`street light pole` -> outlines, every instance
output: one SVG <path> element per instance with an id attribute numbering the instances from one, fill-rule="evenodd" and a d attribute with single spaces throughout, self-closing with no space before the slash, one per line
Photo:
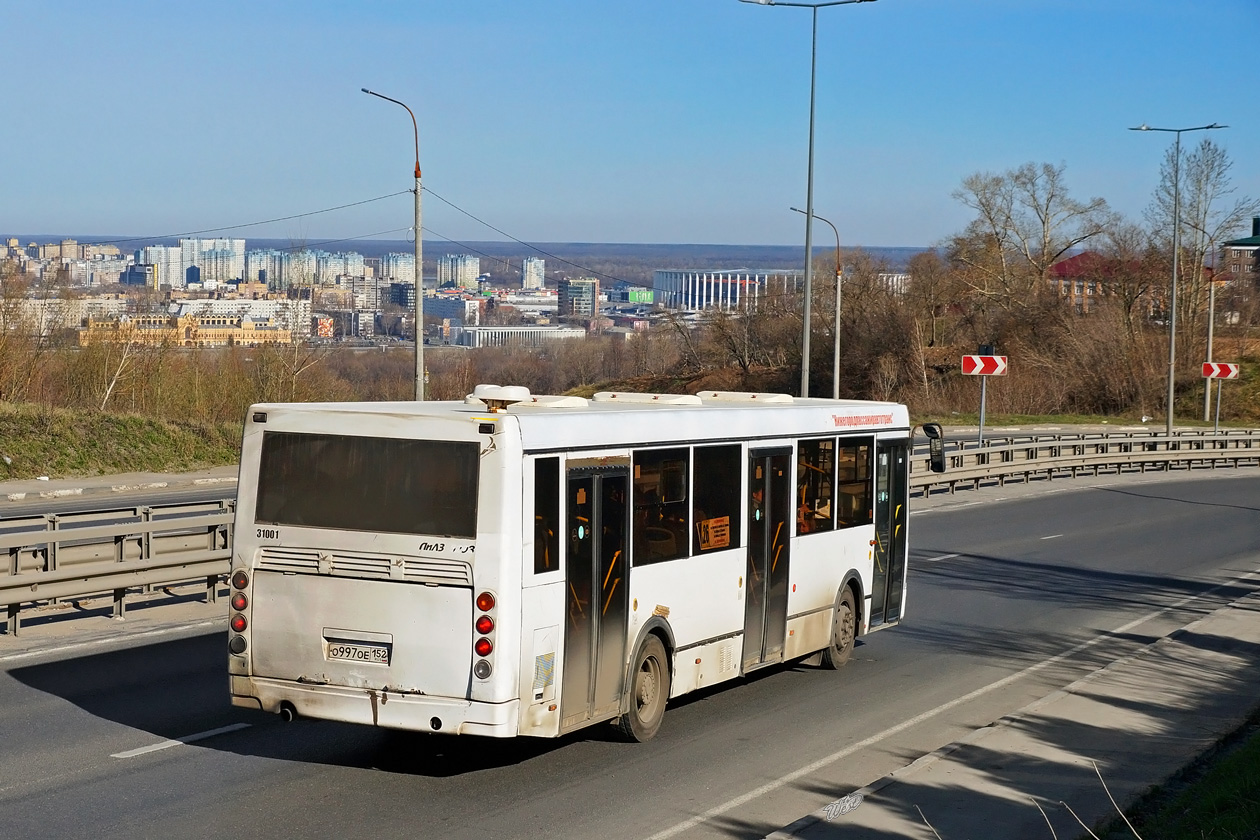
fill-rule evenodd
<path id="1" fill-rule="evenodd" d="M 1209 362 L 1213 361 L 1214 318 L 1215 306 L 1215 295 L 1216 279 L 1214 273 L 1209 282 L 1209 306 L 1206 356 L 1205 361 Z M 1211 401 L 1211 379 L 1205 379 L 1205 394 L 1204 417 L 1205 422 L 1210 419 Z"/>
<path id="2" fill-rule="evenodd" d="M 1156 131 L 1174 133 L 1176 138 L 1173 169 L 1174 193 L 1173 248 L 1172 260 L 1171 313 L 1169 319 L 1169 361 L 1167 391 L 1166 433 L 1171 438 L 1173 428 L 1175 385 L 1175 342 L 1177 311 L 1177 297 L 1180 241 L 1179 234 L 1179 216 L 1180 206 L 1179 189 L 1180 135 L 1185 132 L 1228 128 L 1215 123 L 1205 126 L 1177 129 L 1151 127 L 1144 123 L 1129 130 L 1139 131 Z"/>
<path id="3" fill-rule="evenodd" d="M 840 240 L 836 226 L 826 218 L 814 214 L 814 218 L 824 222 L 832 228 L 836 238 L 835 269 L 835 323 L 833 341 L 833 399 L 840 400 L 840 330 L 842 279 L 842 263 L 840 245 Z M 792 206 L 791 210 L 800 213 L 806 212 Z"/>
<path id="4" fill-rule="evenodd" d="M 805 252 L 801 388 L 801 396 L 809 397 L 810 341 L 812 306 L 812 253 L 813 189 L 816 53 L 818 8 L 869 2 L 875 0 L 831 0 L 827 2 L 808 3 L 800 2 L 781 2 L 777 0 L 739 0 L 743 2 L 769 6 L 790 6 L 810 9 L 812 13 L 810 99 L 807 181 L 807 197 L 805 213 Z"/>
<path id="5" fill-rule="evenodd" d="M 411 116 L 415 141 L 414 192 L 414 262 L 415 305 L 414 309 L 416 349 L 415 354 L 415 401 L 425 400 L 425 378 L 423 356 L 424 337 L 423 332 L 422 234 L 421 192 L 422 194 L 421 173 L 419 162 L 418 128 L 414 114 L 409 107 L 400 101 L 362 87 L 362 92 L 394 103 L 404 108 Z"/>

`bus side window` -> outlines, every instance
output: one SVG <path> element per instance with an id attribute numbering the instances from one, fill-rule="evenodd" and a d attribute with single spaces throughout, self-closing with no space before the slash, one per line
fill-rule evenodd
<path id="1" fill-rule="evenodd" d="M 795 502 L 797 509 L 797 535 L 833 530 L 834 525 L 834 508 L 833 495 L 835 464 L 835 439 L 798 441 L 797 492 Z"/>
<path id="2" fill-rule="evenodd" d="M 558 570 L 559 544 L 558 526 L 559 522 L 559 458 L 537 458 L 534 463 L 535 468 L 534 485 L 534 574 L 540 574 Z"/>
<path id="3" fill-rule="evenodd" d="M 838 470 L 837 489 L 837 524 L 842 528 L 870 524 L 872 520 L 873 504 L 871 482 L 871 461 L 872 443 L 869 439 L 857 441 L 847 441 L 841 439 L 836 458 Z"/>
<path id="4" fill-rule="evenodd" d="M 693 450 L 694 458 L 693 485 L 695 555 L 739 547 L 742 504 L 742 468 L 741 447 L 737 445 L 697 447 Z"/>
<path id="5" fill-rule="evenodd" d="M 684 557 L 689 555 L 688 450 L 683 449 L 636 451 L 633 456 L 633 564 L 639 565 Z"/>

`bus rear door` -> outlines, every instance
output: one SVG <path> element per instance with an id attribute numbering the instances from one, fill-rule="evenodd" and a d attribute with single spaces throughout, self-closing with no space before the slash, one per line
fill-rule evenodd
<path id="1" fill-rule="evenodd" d="M 615 717 L 620 711 L 623 686 L 628 610 L 628 558 L 627 554 L 629 469 L 625 466 L 569 469 L 567 482 L 566 624 L 561 704 L 561 731 L 567 731 L 593 721 Z"/>
<path id="2" fill-rule="evenodd" d="M 785 643 L 790 553 L 790 538 L 793 527 L 793 499 L 789 471 L 792 454 L 790 449 L 752 450 L 749 457 L 749 497 L 748 504 L 749 540 L 747 553 L 744 642 L 742 660 L 744 671 L 782 660 Z"/>

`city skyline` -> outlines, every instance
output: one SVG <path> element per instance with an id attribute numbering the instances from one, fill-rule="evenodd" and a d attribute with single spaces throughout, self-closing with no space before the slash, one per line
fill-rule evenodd
<path id="1" fill-rule="evenodd" d="M 10 131 L 6 196 L 0 229 L 158 237 L 304 213 L 395 193 L 392 197 L 333 213 L 212 235 L 255 238 L 405 237 L 410 222 L 412 139 L 406 114 L 359 92 L 364 84 L 408 103 L 417 113 L 425 188 L 425 241 L 483 241 L 504 238 L 454 207 L 528 242 L 795 244 L 802 240 L 800 218 L 787 209 L 804 201 L 809 78 L 809 11 L 714 0 L 610 6 L 551 0 L 527 5 L 487 2 L 471 6 L 385 3 L 350 10 L 334 4 L 251 6 L 228 2 L 217 16 L 123 1 L 101 8 L 62 3 L 15 3 L 5 18 L 11 43 L 0 60 L 7 77 L 26 80 L 20 107 L 23 131 Z M 1260 174 L 1246 150 L 1256 148 L 1260 122 L 1249 106 L 1250 51 L 1231 34 L 1253 32 L 1260 10 L 1251 0 L 1223 0 L 1207 6 L 1161 0 L 1094 3 L 1083 0 L 882 0 L 819 12 L 815 210 L 838 223 L 845 246 L 927 246 L 963 229 L 971 214 L 949 196 L 968 174 L 1009 169 L 1028 161 L 1063 163 L 1072 196 L 1096 196 L 1138 222 L 1154 191 L 1169 137 L 1129 133 L 1130 126 L 1230 125 L 1211 137 L 1231 153 L 1238 196 L 1260 196 Z M 478 45 L 460 62 L 443 60 L 446 40 Z M 126 49 L 139 18 L 145 19 L 146 50 Z M 245 32 L 286 31 L 260 51 Z M 18 34 L 57 30 L 59 50 Z M 157 102 L 169 103 L 168 118 L 147 120 Z"/>

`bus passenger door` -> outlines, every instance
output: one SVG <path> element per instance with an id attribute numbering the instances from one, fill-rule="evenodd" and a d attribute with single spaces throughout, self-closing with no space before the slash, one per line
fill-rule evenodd
<path id="1" fill-rule="evenodd" d="M 793 500 L 789 473 L 791 449 L 751 451 L 749 461 L 749 493 L 747 515 L 749 526 L 745 587 L 745 621 L 742 663 L 744 671 L 782 660 L 785 642 Z"/>
<path id="2" fill-rule="evenodd" d="M 567 489 L 566 613 L 561 705 L 561 728 L 564 732 L 594 720 L 614 717 L 620 710 L 623 685 L 628 608 L 628 564 L 627 559 L 629 470 L 581 469 L 569 469 Z"/>
<path id="3" fill-rule="evenodd" d="M 871 601 L 869 624 L 871 628 L 900 620 L 907 561 L 907 468 L 908 446 L 906 441 L 878 441 L 876 451 L 874 527 L 875 531 Z"/>

